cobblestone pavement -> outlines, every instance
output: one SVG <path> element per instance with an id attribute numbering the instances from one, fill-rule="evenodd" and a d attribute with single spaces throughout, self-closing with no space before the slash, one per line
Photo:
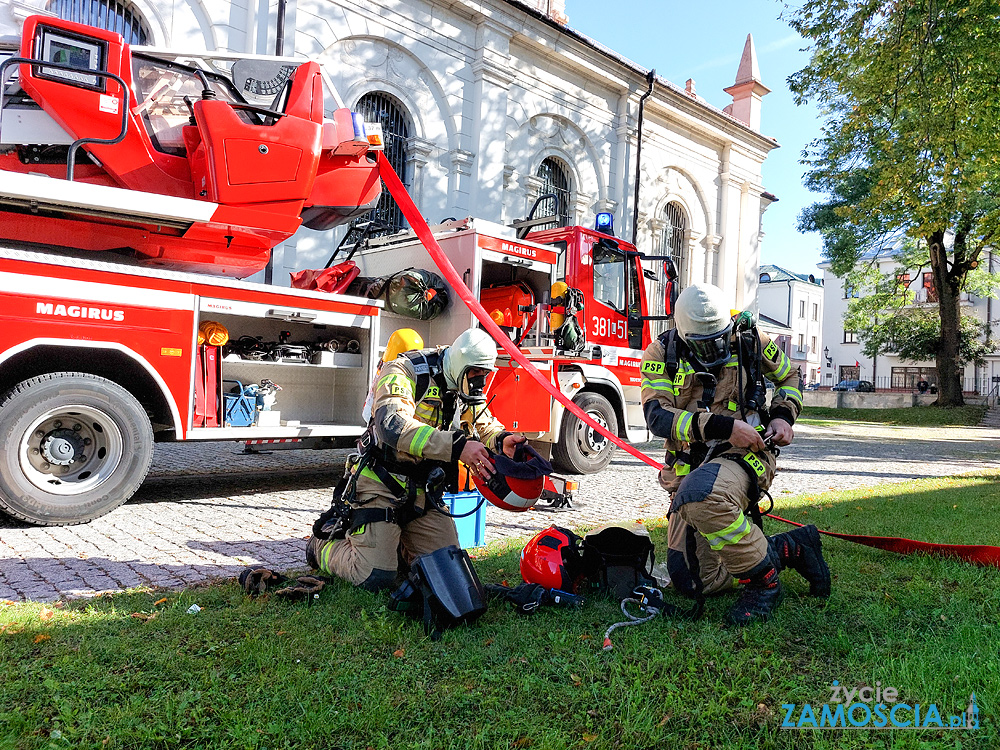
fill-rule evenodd
<path id="1" fill-rule="evenodd" d="M 314 518 L 326 507 L 346 454 L 342 451 L 279 451 L 264 455 L 245 455 L 237 444 L 172 444 L 157 446 L 150 478 L 131 502 L 100 519 L 80 526 L 35 528 L 0 518 L 0 599 L 48 601 L 140 586 L 177 588 L 216 578 L 232 577 L 248 564 L 261 564 L 280 570 L 304 569 L 304 543 Z M 1000 467 L 1000 430 L 981 428 L 921 428 L 850 424 L 796 426 L 796 442 L 783 450 L 773 491 L 780 514 L 782 494 L 823 491 Z M 489 507 L 487 514 L 487 542 L 523 537 L 554 522 L 571 526 L 594 526 L 612 520 L 661 517 L 666 513 L 668 499 L 656 482 L 654 470 L 620 451 L 607 471 L 582 478 L 575 509 L 568 512 L 534 511 L 516 514 Z M 660 449 L 653 443 L 640 447 L 657 457 Z"/>

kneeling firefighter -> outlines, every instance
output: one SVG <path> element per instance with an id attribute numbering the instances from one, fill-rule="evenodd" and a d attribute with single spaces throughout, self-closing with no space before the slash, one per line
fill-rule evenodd
<path id="1" fill-rule="evenodd" d="M 709 284 L 695 284 L 684 289 L 677 299 L 674 316 L 676 328 L 664 333 L 647 348 L 642 359 L 642 401 L 647 424 L 652 433 L 666 440 L 666 464 L 660 473 L 659 483 L 672 495 L 668 531 L 668 569 L 675 589 L 696 600 L 699 614 L 704 597 L 742 585 L 739 598 L 726 617 L 731 624 L 740 625 L 769 618 L 783 597 L 778 573 L 788 566 L 808 579 L 812 596 L 829 596 L 831 575 L 822 555 L 819 534 L 813 525 L 767 538 L 763 533 L 758 500 L 771 484 L 776 468 L 777 447 L 792 443 L 792 425 L 802 409 L 801 372 L 766 334 L 758 332 L 749 312 L 730 317 L 721 290 Z M 764 377 L 773 382 L 776 388 L 768 409 Z"/>
<path id="2" fill-rule="evenodd" d="M 497 349 L 494 340 L 481 329 L 470 329 L 462 333 L 450 347 L 407 352 L 381 366 L 375 389 L 370 424 L 360 443 L 360 456 L 336 492 L 334 505 L 316 522 L 306 552 L 309 565 L 373 592 L 395 584 L 401 561 L 407 567 L 416 557 L 459 543 L 454 519 L 437 509 L 441 495 L 448 485 L 456 485 L 459 459 L 484 483 L 492 475 L 491 450 L 511 456 L 524 437 L 510 433 L 488 411 L 484 391 L 487 377 L 495 368 Z"/>

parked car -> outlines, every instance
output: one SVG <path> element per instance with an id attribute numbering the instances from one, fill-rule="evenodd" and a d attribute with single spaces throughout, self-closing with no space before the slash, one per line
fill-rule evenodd
<path id="1" fill-rule="evenodd" d="M 836 385 L 832 387 L 831 391 L 846 391 L 869 392 L 874 392 L 875 390 L 874 386 L 870 381 L 856 380 L 842 380 Z"/>
<path id="2" fill-rule="evenodd" d="M 820 390 L 821 386 L 820 382 L 814 382 L 816 383 L 811 383 L 804 386 L 804 390 Z"/>

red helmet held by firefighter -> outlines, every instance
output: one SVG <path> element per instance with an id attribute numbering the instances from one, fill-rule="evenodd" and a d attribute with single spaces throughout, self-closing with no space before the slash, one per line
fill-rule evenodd
<path id="1" fill-rule="evenodd" d="M 492 504 L 505 510 L 518 512 L 527 510 L 533 507 L 542 494 L 545 479 L 552 471 L 552 466 L 524 441 L 516 445 L 513 460 L 502 454 L 492 454 L 489 460 L 495 471 L 487 481 L 475 476 L 474 482 L 480 493 Z"/>

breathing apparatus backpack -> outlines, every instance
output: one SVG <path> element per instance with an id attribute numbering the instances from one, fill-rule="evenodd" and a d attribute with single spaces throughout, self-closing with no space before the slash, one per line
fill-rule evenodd
<path id="1" fill-rule="evenodd" d="M 639 586 L 658 586 L 651 569 L 655 563 L 654 546 L 646 529 L 638 524 L 604 526 L 585 535 L 583 539 L 583 564 L 592 586 L 620 601 L 629 596 Z"/>
<path id="2" fill-rule="evenodd" d="M 579 353 L 586 345 L 585 331 L 577 319 L 577 314 L 584 309 L 584 299 L 583 292 L 579 289 L 570 287 L 564 282 L 557 282 L 552 285 L 550 296 L 550 305 L 553 309 L 550 313 L 550 327 L 553 334 L 555 347 L 561 351 L 573 354 Z M 562 307 L 562 311 L 557 311 L 558 307 Z"/>
<path id="3" fill-rule="evenodd" d="M 400 611 L 423 621 L 425 633 L 435 640 L 439 640 L 444 630 L 463 624 L 471 624 L 487 611 L 486 591 L 479 579 L 465 550 L 451 545 L 416 558 L 411 565 L 409 576 L 390 596 L 389 608 L 394 611 Z"/>

